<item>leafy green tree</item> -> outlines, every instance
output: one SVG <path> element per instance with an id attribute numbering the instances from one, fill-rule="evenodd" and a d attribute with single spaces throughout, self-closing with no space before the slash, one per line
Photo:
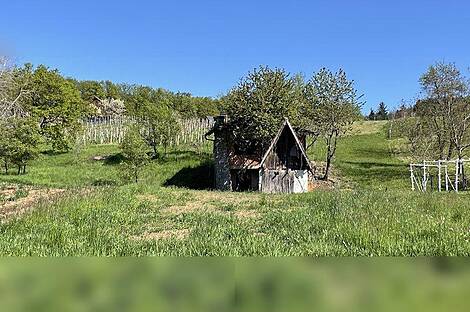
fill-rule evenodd
<path id="1" fill-rule="evenodd" d="M 163 89 L 154 89 L 147 87 L 139 86 L 135 86 L 132 92 L 132 96 L 128 100 L 128 109 L 132 115 L 138 118 L 145 129 L 144 134 L 144 138 L 152 149 L 155 157 L 158 157 L 158 146 L 163 145 L 166 154 L 167 148 L 171 140 L 179 133 L 180 127 L 176 112 L 170 107 L 171 103 L 171 95 Z"/>
<path id="2" fill-rule="evenodd" d="M 369 120 L 376 120 L 377 117 L 375 116 L 377 116 L 374 110 L 371 108 L 370 112 L 367 118 Z"/>
<path id="3" fill-rule="evenodd" d="M 122 96 L 121 91 L 119 86 L 108 80 L 102 82 L 103 87 L 105 91 L 106 97 L 106 98 L 111 99 L 120 99 Z"/>
<path id="4" fill-rule="evenodd" d="M 169 93 L 171 105 L 172 108 L 177 111 L 179 115 L 183 118 L 204 118 L 208 116 L 214 116 L 220 114 L 220 104 L 219 100 L 208 97 L 195 97 L 188 93 L 179 93 Z"/>
<path id="5" fill-rule="evenodd" d="M 294 125 L 298 125 L 300 122 L 299 114 L 302 103 L 302 96 L 298 91 L 298 81 L 295 77 L 291 77 L 285 70 L 276 68 L 272 69 L 268 67 L 260 67 L 248 73 L 248 75 L 222 99 L 224 108 L 229 118 L 228 125 L 233 135 L 232 139 L 237 147 L 242 151 L 254 151 L 261 153 L 265 150 L 277 132 L 285 117 L 287 117 Z"/>
<path id="6" fill-rule="evenodd" d="M 0 161 L 4 169 L 6 174 L 8 174 L 9 167 L 11 162 L 12 155 L 14 150 L 13 139 L 12 135 L 13 135 L 11 123 L 8 122 L 13 118 L 9 118 L 5 119 L 0 119 Z"/>
<path id="7" fill-rule="evenodd" d="M 209 97 L 192 97 L 191 100 L 194 112 L 192 117 L 204 118 L 208 116 L 215 116 L 219 114 L 220 113 L 219 106 L 220 105 L 218 100 L 213 99 Z"/>
<path id="8" fill-rule="evenodd" d="M 152 105 L 152 99 L 154 95 L 154 90 L 150 87 L 134 85 L 123 85 L 124 90 L 125 94 L 125 99 L 126 109 L 128 113 L 133 116 L 141 117 L 144 113 L 146 108 Z"/>
<path id="9" fill-rule="evenodd" d="M 139 128 L 136 124 L 128 129 L 121 145 L 122 155 L 125 157 L 123 166 L 124 172 L 129 178 L 133 178 L 137 184 L 141 170 L 145 167 L 149 160 L 149 157 L 147 153 L 148 146 L 142 137 L 140 133 Z"/>
<path id="10" fill-rule="evenodd" d="M 106 91 L 102 83 L 95 81 L 78 81 L 77 84 L 78 89 L 80 92 L 81 98 L 88 103 L 91 103 L 97 99 L 101 100 L 105 98 L 106 98 Z"/>
<path id="11" fill-rule="evenodd" d="M 22 173 L 25 174 L 26 172 L 26 167 L 28 163 L 38 157 L 39 153 L 39 146 L 42 141 L 39 131 L 38 123 L 30 118 L 23 118 L 15 120 L 17 121 L 14 124 L 14 129 L 13 136 L 14 140 L 17 144 L 11 158 L 13 163 L 18 167 L 18 174 Z"/>
<path id="12" fill-rule="evenodd" d="M 146 120 L 146 122 L 149 126 L 149 142 L 159 142 L 163 147 L 166 156 L 168 147 L 171 141 L 175 139 L 180 130 L 180 125 L 178 121 L 177 114 L 176 112 L 167 106 L 164 105 L 157 108 L 158 114 L 156 115 L 154 114 L 149 116 Z M 152 147 L 155 145 L 151 145 Z"/>
<path id="13" fill-rule="evenodd" d="M 337 139 L 348 130 L 354 121 L 359 119 L 361 115 L 360 111 L 362 104 L 354 86 L 354 81 L 348 80 L 345 72 L 340 69 L 336 74 L 327 69 L 323 68 L 312 77 L 307 83 L 304 91 L 306 103 L 306 108 L 304 114 L 309 121 L 309 129 L 318 133 L 325 141 L 327 147 L 326 156 L 326 167 L 323 179 L 328 179 L 332 159 L 335 155 L 337 147 Z"/>
<path id="14" fill-rule="evenodd" d="M 5 172 L 8 173 L 8 168 L 11 163 L 18 167 L 18 174 L 22 173 L 26 173 L 26 169 L 28 162 L 38 157 L 39 153 L 39 146 L 42 141 L 39 131 L 38 123 L 31 118 L 9 118 L 0 124 L 0 129 L 4 134 L 0 140 L 0 156 L 4 163 Z"/>
<path id="15" fill-rule="evenodd" d="M 31 95 L 28 100 L 28 110 L 32 116 L 40 119 L 40 125 L 41 133 L 51 145 L 53 150 L 58 151 L 68 151 L 73 144 L 80 129 L 80 118 L 89 112 L 89 106 L 81 99 L 80 94 L 74 83 L 62 77 L 57 70 L 52 70 L 40 64 L 35 70 L 31 65 L 28 64 L 22 69 L 24 78 L 30 80 Z"/>

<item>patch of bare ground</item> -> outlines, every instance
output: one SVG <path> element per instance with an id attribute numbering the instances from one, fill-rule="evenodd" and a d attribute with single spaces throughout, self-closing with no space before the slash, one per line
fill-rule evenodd
<path id="1" fill-rule="evenodd" d="M 190 229 L 173 229 L 169 230 L 165 230 L 157 232 L 144 232 L 143 234 L 136 236 L 131 236 L 131 239 L 135 241 L 147 241 L 158 240 L 173 239 L 182 240 L 188 237 L 190 233 Z"/>
<path id="2" fill-rule="evenodd" d="M 39 202 L 44 201 L 52 201 L 66 191 L 63 189 L 27 189 L 27 196 L 11 201 L 7 201 L 3 203 L 0 203 L 0 223 L 4 223 L 9 221 L 14 218 L 20 217 L 27 212 L 32 210 Z M 5 193 L 11 193 L 11 189 L 7 189 Z"/>
<path id="3" fill-rule="evenodd" d="M 331 180 L 316 180 L 312 182 L 311 181 L 310 187 L 311 191 L 320 190 L 333 190 L 335 187 L 335 181 Z"/>
<path id="4" fill-rule="evenodd" d="M 333 167 L 330 168 L 329 174 L 327 180 L 322 180 L 324 175 L 326 167 L 326 162 L 317 162 L 316 165 L 315 176 L 314 174 L 315 180 L 309 183 L 309 191 L 322 190 L 333 190 L 337 188 L 341 185 L 342 188 L 347 187 L 348 185 L 347 181 L 342 180 L 339 172 Z"/>
<path id="5" fill-rule="evenodd" d="M 91 160 L 96 161 L 103 161 L 108 159 L 110 157 L 108 156 L 96 155 L 98 156 L 93 156 L 89 159 Z"/>

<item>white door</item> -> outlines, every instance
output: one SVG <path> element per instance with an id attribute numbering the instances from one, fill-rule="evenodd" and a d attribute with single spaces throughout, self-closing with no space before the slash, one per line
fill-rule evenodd
<path id="1" fill-rule="evenodd" d="M 308 171 L 306 170 L 295 170 L 294 173 L 294 179 L 293 192 L 296 193 L 300 193 L 307 192 L 308 190 Z"/>

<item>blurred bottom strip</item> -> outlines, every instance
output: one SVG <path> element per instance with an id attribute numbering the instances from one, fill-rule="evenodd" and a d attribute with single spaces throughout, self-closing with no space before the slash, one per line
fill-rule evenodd
<path id="1" fill-rule="evenodd" d="M 466 259 L 437 258 L 399 259 L 359 259 L 259 258 L 199 258 L 173 259 L 159 258 L 127 259 L 112 259 L 83 258 L 79 259 L 5 259 L 0 262 L 0 300 L 2 311 L 216 311 L 377 311 L 418 310 L 435 311 L 450 310 L 454 311 L 467 310 L 470 291 L 470 270 Z"/>

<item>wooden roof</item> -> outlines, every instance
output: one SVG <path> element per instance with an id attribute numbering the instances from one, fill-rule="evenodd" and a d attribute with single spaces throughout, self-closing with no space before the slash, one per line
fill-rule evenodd
<path id="1" fill-rule="evenodd" d="M 229 158 L 230 169 L 259 169 L 260 167 L 260 158 L 255 155 L 234 155 Z"/>
<path id="2" fill-rule="evenodd" d="M 282 134 L 283 130 L 287 127 L 288 130 L 290 131 L 294 138 L 296 144 L 300 150 L 303 157 L 307 164 L 309 169 L 313 172 L 313 167 L 312 169 L 311 163 L 303 147 L 303 146 L 297 136 L 295 131 L 290 123 L 286 117 L 285 120 L 283 124 L 279 130 L 276 136 L 272 142 L 268 149 L 264 155 L 260 163 L 260 167 L 262 167 L 266 160 L 269 154 L 277 143 Z"/>

